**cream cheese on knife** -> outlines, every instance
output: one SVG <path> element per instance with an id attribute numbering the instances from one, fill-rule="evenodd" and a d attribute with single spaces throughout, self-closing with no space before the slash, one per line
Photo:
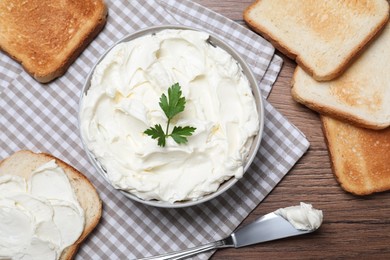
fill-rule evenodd
<path id="1" fill-rule="evenodd" d="M 284 208 L 279 209 L 274 212 L 275 214 L 279 215 L 289 221 L 296 229 L 301 230 L 313 231 L 319 228 L 322 223 L 323 219 L 323 215 L 322 210 L 314 209 L 311 204 L 307 204 L 302 202 L 297 206 L 292 206 Z"/>
<path id="2" fill-rule="evenodd" d="M 92 77 L 90 88 L 82 100 L 80 117 L 81 133 L 87 147 L 106 170 L 108 178 L 115 188 L 127 191 L 145 200 L 157 200 L 169 202 L 198 199 L 207 194 L 216 191 L 222 182 L 232 177 L 239 178 L 244 174 L 243 166 L 254 138 L 259 129 L 259 120 L 255 102 L 249 83 L 237 61 L 223 49 L 211 45 L 207 42 L 209 34 L 192 30 L 181 30 L 171 29 L 148 35 L 115 46 L 97 66 Z M 165 125 L 166 121 L 165 115 L 159 106 L 159 98 L 174 83 L 179 83 L 186 100 L 186 109 L 175 120 L 174 125 L 179 126 L 191 125 L 197 129 L 187 143 L 179 145 L 169 138 L 165 147 L 159 147 L 155 141 L 143 133 L 148 128 L 157 124 Z"/>

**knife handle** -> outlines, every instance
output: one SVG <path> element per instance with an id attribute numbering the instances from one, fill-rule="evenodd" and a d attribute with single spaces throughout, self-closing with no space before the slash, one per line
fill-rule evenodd
<path id="1" fill-rule="evenodd" d="M 182 259 L 202 253 L 208 251 L 215 249 L 222 248 L 230 247 L 234 247 L 233 239 L 230 237 L 224 239 L 206 244 L 187 249 L 180 251 L 165 254 L 146 258 L 142 258 L 141 260 L 177 260 Z"/>

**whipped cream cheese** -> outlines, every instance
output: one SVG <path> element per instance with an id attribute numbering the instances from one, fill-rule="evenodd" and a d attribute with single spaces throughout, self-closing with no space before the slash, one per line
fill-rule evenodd
<path id="1" fill-rule="evenodd" d="M 198 199 L 204 195 L 216 191 L 222 182 L 232 177 L 241 178 L 244 171 L 243 167 L 254 138 L 259 130 L 259 121 L 255 101 L 248 81 L 237 61 L 223 49 L 213 46 L 207 42 L 209 37 L 207 33 L 190 30 L 175 30 L 171 29 L 140 37 L 131 41 L 117 44 L 97 66 L 91 80 L 91 85 L 81 104 L 80 117 L 81 134 L 87 147 L 106 171 L 106 176 L 115 188 L 125 190 L 145 200 L 157 200 L 169 202 Z M 178 82 L 186 99 L 186 109 L 174 119 L 173 125 L 180 126 L 189 125 L 197 129 L 187 143 L 179 145 L 168 137 L 166 147 L 159 147 L 156 141 L 143 133 L 148 128 L 157 124 L 166 125 L 166 117 L 159 105 L 159 98 L 169 87 Z"/>
<path id="2" fill-rule="evenodd" d="M 35 170 L 28 179 L 14 175 L 8 175 L 0 176 L 0 259 L 59 259 L 63 249 L 74 243 L 80 236 L 84 228 L 84 212 L 79 203 L 68 179 L 62 168 L 58 166 L 54 159 Z"/>
<path id="3" fill-rule="evenodd" d="M 311 204 L 307 204 L 302 202 L 297 206 L 293 206 L 279 209 L 274 212 L 275 214 L 279 215 L 289 221 L 296 229 L 301 230 L 313 231 L 319 228 L 322 223 L 323 219 L 323 215 L 322 210 L 318 210 L 313 208 Z"/>

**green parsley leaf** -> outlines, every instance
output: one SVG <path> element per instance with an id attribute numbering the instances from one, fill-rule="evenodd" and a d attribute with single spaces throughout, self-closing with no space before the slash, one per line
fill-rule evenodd
<path id="1" fill-rule="evenodd" d="M 150 127 L 150 128 L 144 131 L 144 133 L 150 136 L 151 136 L 152 139 L 158 139 L 158 145 L 164 147 L 166 142 L 166 136 L 160 124 L 156 124 L 154 127 Z"/>
<path id="2" fill-rule="evenodd" d="M 170 135 L 178 144 L 185 143 L 189 142 L 188 141 L 187 136 L 191 136 L 196 129 L 196 128 L 188 126 L 183 127 L 179 126 L 175 126 L 173 129 L 171 134 Z"/>
<path id="3" fill-rule="evenodd" d="M 168 119 L 169 120 L 173 118 L 174 116 L 183 111 L 184 111 L 186 102 L 184 97 L 181 97 L 182 93 L 180 85 L 177 83 L 173 85 L 168 89 L 168 97 L 164 94 L 161 96 L 159 105 L 164 112 Z"/>
<path id="4" fill-rule="evenodd" d="M 164 147 L 166 143 L 166 138 L 172 137 L 176 143 L 180 144 L 189 142 L 188 141 L 187 137 L 192 135 L 196 129 L 195 127 L 187 126 L 182 127 L 180 126 L 175 126 L 170 135 L 169 130 L 170 123 L 172 118 L 178 114 L 184 111 L 186 102 L 185 97 L 182 97 L 182 92 L 179 83 L 174 83 L 168 90 L 168 98 L 164 93 L 160 98 L 159 104 L 161 108 L 165 114 L 168 120 L 167 121 L 166 131 L 164 132 L 161 125 L 157 124 L 144 131 L 144 134 L 150 135 L 152 139 L 158 139 L 158 146 Z"/>

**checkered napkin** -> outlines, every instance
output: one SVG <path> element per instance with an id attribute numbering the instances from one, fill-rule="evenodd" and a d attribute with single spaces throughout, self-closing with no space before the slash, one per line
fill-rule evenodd
<path id="1" fill-rule="evenodd" d="M 265 100 L 265 128 L 261 147 L 253 163 L 242 179 L 228 191 L 217 198 L 197 206 L 179 209 L 164 209 L 147 206 L 131 201 L 114 189 L 100 176 L 87 159 L 86 154 L 82 147 L 78 127 L 78 105 L 80 93 L 85 79 L 94 64 L 107 48 L 126 35 L 146 26 L 166 24 L 182 24 L 197 27 L 211 32 L 225 40 L 240 53 L 250 66 L 259 82 L 263 95 L 267 97 L 282 65 L 282 59 L 274 54 L 274 48 L 266 41 L 256 34 L 232 21 L 193 2 L 174 0 L 149 0 L 115 1 L 106 1 L 109 11 L 108 23 L 103 30 L 62 77 L 49 84 L 42 85 L 33 80 L 17 63 L 0 52 L 0 158 L 4 158 L 16 151 L 22 149 L 47 152 L 63 159 L 83 172 L 96 187 L 104 204 L 104 210 L 101 222 L 92 234 L 81 247 L 77 255 L 77 259 L 128 259 L 159 254 L 186 248 L 217 240 L 228 236 L 277 184 L 308 148 L 309 144 L 305 137 Z M 198 255 L 197 259 L 207 259 L 213 252 Z"/>

